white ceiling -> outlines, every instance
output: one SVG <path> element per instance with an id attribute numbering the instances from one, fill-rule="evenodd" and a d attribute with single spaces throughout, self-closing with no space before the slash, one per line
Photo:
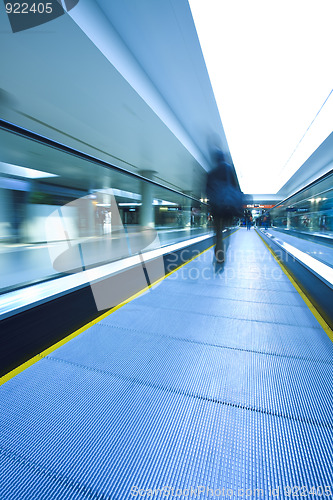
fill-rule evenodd
<path id="1" fill-rule="evenodd" d="M 112 2 L 101 0 L 80 0 L 79 4 L 68 14 L 36 28 L 13 34 L 2 3 L 0 6 L 0 62 L 1 72 L 0 117 L 136 173 L 147 169 L 156 171 L 156 180 L 176 189 L 190 191 L 199 198 L 204 193 L 205 171 L 209 169 L 209 153 L 212 142 L 218 137 L 221 145 L 227 150 L 226 141 L 189 8 L 186 0 L 170 0 L 162 2 L 153 0 L 119 0 Z M 28 145 L 26 150 L 7 152 L 5 161 L 16 164 L 19 156 L 23 166 L 38 168 L 35 157 L 29 153 Z M 45 170 L 41 161 L 39 168 Z"/>
<path id="2" fill-rule="evenodd" d="M 241 187 L 247 193 L 276 193 L 307 160 L 333 130 L 333 66 L 332 61 L 333 32 L 332 28 L 333 10 L 333 0 L 281 0 L 277 2 L 262 0 L 189 0 L 195 23 L 217 102 Z"/>

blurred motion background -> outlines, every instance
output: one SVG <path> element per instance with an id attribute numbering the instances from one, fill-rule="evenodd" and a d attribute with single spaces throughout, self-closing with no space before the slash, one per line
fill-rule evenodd
<path id="1" fill-rule="evenodd" d="M 160 244 L 167 244 L 210 232 L 207 203 L 203 200 L 197 200 L 174 190 L 164 188 L 142 176 L 122 172 L 82 158 L 9 131 L 1 130 L 0 197 L 1 289 L 6 289 L 48 278 L 56 274 L 49 257 L 51 246 L 53 255 L 65 240 L 69 246 L 84 242 L 89 251 L 88 267 L 118 259 L 143 250 L 152 243 L 151 237 L 145 238 L 149 229 L 154 228 L 159 236 Z M 115 250 L 115 241 L 128 238 L 129 233 L 132 249 L 125 245 L 123 253 Z M 57 226 L 60 216 L 65 232 Z M 71 271 L 77 270 L 77 266 L 73 264 Z M 150 177 L 151 172 L 142 172 Z"/>

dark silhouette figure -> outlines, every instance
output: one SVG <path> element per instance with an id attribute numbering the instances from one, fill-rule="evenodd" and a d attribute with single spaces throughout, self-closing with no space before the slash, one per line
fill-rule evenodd
<path id="1" fill-rule="evenodd" d="M 267 212 L 266 211 L 263 215 L 263 221 L 264 229 L 267 230 L 270 225 L 270 214 Z"/>
<path id="2" fill-rule="evenodd" d="M 213 156 L 214 168 L 208 173 L 207 180 L 207 186 L 206 191 L 210 206 L 215 232 L 215 256 L 218 263 L 224 262 L 225 258 L 225 250 L 223 242 L 223 237 L 222 233 L 226 226 L 230 225 L 233 217 L 242 213 L 243 195 L 240 190 L 235 172 L 233 166 L 227 162 L 225 157 L 221 151 L 216 151 Z"/>
<path id="3" fill-rule="evenodd" d="M 252 225 L 252 215 L 250 211 L 251 210 L 245 210 L 245 219 L 247 230 L 250 230 Z"/>

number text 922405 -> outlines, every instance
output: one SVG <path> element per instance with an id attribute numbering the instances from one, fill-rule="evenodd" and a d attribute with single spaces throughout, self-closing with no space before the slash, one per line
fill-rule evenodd
<path id="1" fill-rule="evenodd" d="M 29 6 L 26 2 L 18 3 L 19 2 L 12 3 L 6 2 L 6 10 L 7 14 L 51 14 L 53 10 L 52 9 L 52 3 L 48 2 L 49 3 L 37 2 Z"/>

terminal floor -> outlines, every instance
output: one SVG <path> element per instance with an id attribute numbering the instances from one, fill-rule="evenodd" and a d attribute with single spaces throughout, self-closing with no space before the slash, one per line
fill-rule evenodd
<path id="1" fill-rule="evenodd" d="M 287 498 L 290 486 L 298 493 L 318 491 L 318 496 L 309 494 L 305 498 L 319 498 L 322 486 L 324 498 L 331 498 L 333 465 L 332 450 L 332 343 L 303 300 L 256 233 L 240 229 L 230 237 L 226 263 L 218 269 L 213 266 L 213 251 L 209 250 L 169 276 L 153 289 L 130 302 L 6 383 L 1 388 L 0 419 L 1 447 L 0 498 L 4 500 L 48 499 L 98 499 L 163 498 L 163 494 L 150 496 L 150 490 L 171 487 L 178 498 L 215 498 L 207 488 L 212 489 L 216 498 Z"/>

